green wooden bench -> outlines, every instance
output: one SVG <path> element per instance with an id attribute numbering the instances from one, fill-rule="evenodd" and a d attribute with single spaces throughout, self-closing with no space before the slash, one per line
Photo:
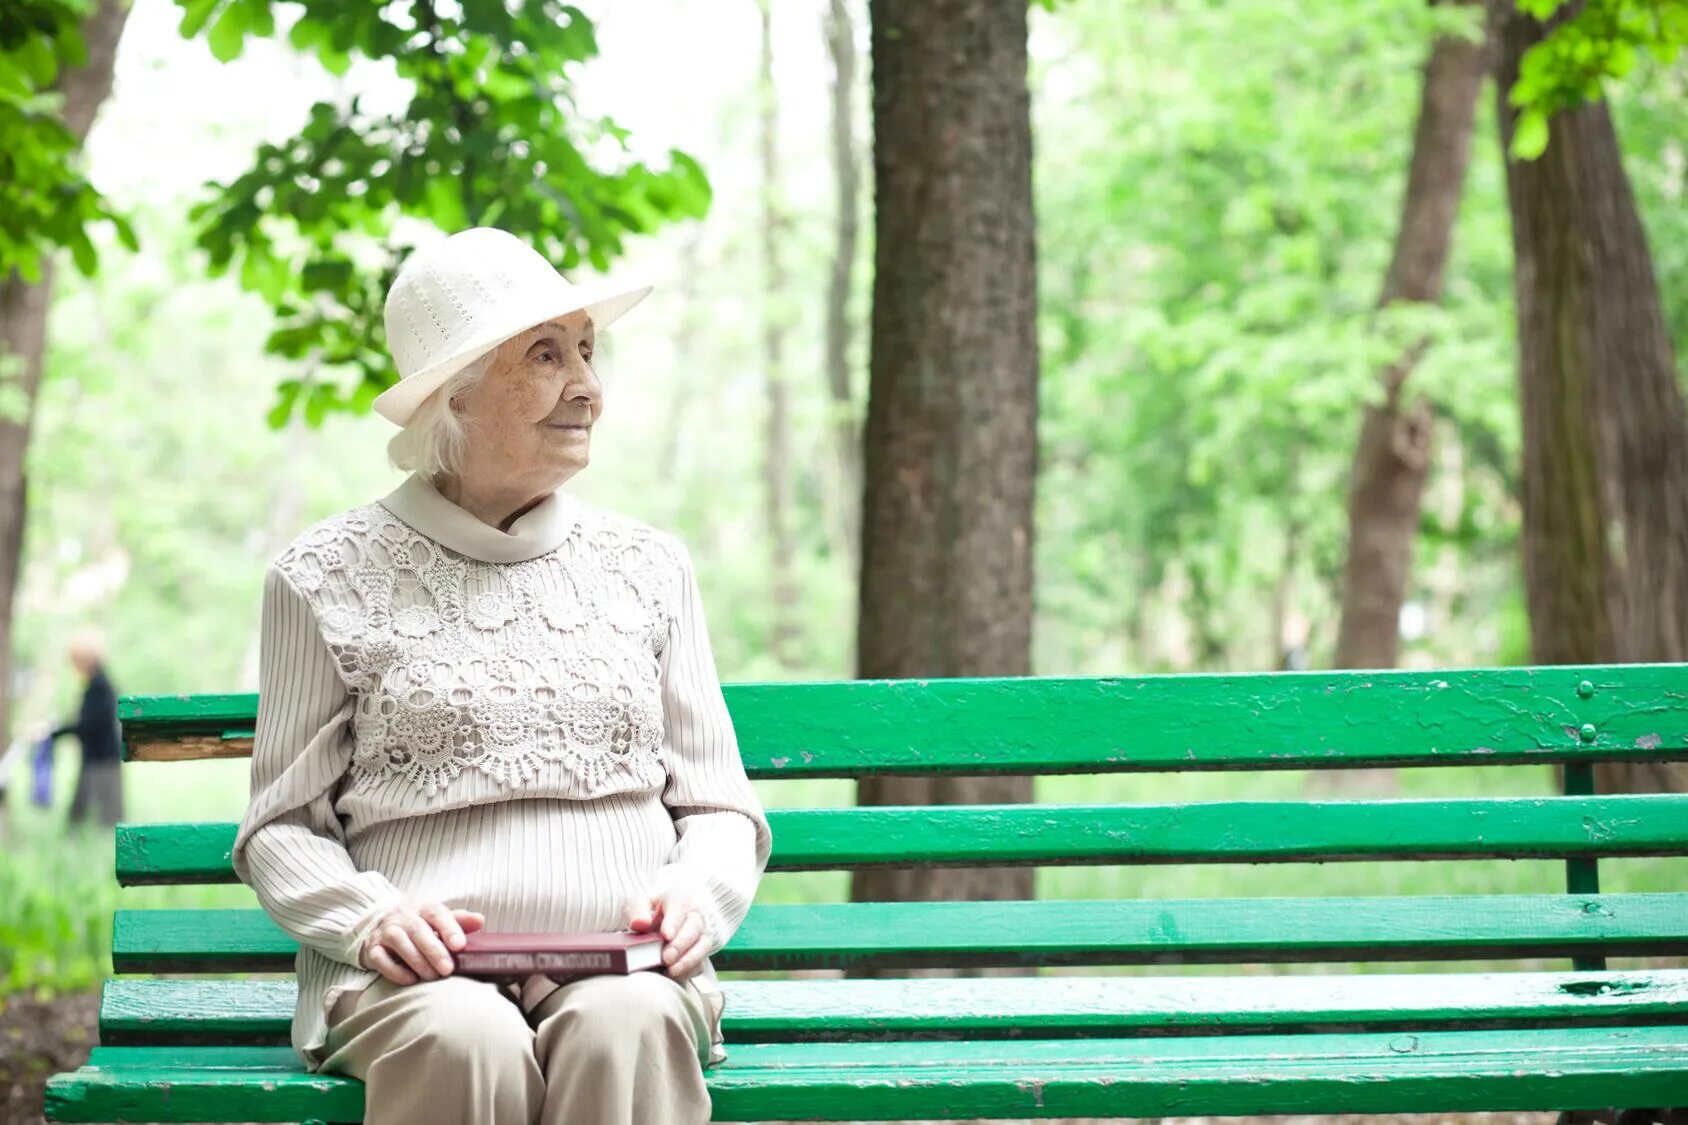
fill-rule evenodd
<path id="1" fill-rule="evenodd" d="M 772 870 L 836 869 L 875 864 L 1198 864 L 1507 858 L 1565 860 L 1567 893 L 1489 896 L 758 905 L 716 963 L 723 970 L 1382 962 L 1534 962 L 1533 971 L 1112 976 L 1094 971 L 1018 978 L 737 980 L 729 983 L 728 1062 L 708 1072 L 718 1120 L 993 1118 L 1635 1108 L 1688 1105 L 1688 968 L 1608 971 L 1604 957 L 1678 958 L 1688 953 L 1688 893 L 1600 894 L 1595 863 L 1602 857 L 1688 854 L 1688 795 L 1594 796 L 1591 765 L 1599 760 L 1688 758 L 1688 668 L 1632 666 L 1449 672 L 823 683 L 731 686 L 726 691 L 751 776 L 770 781 L 888 774 L 1030 774 L 1562 764 L 1567 795 L 1529 798 L 943 808 L 775 809 Z M 260 911 L 124 910 L 117 913 L 99 1045 L 87 1067 L 51 1080 L 46 1107 L 53 1121 L 358 1121 L 364 1101 L 358 1082 L 304 1073 L 286 1046 L 294 946 Z M 150 761 L 248 754 L 253 696 L 131 698 L 123 705 L 128 756 Z M 115 838 L 122 884 L 230 882 L 231 823 L 126 825 Z M 282 979 L 183 979 L 143 974 L 282 973 Z"/>

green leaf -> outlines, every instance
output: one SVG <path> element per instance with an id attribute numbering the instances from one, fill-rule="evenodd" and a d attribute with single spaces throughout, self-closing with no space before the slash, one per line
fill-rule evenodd
<path id="1" fill-rule="evenodd" d="M 315 292 L 327 290 L 336 291 L 345 287 L 350 283 L 353 272 L 353 265 L 351 261 L 342 258 L 309 262 L 301 272 L 301 284 L 306 292 Z"/>
<path id="2" fill-rule="evenodd" d="M 277 430 L 284 429 L 290 418 L 301 389 L 301 384 L 298 379 L 282 381 L 277 387 L 277 400 L 266 416 L 267 425 L 272 429 Z"/>
<path id="3" fill-rule="evenodd" d="M 333 388 L 324 384 L 316 384 L 312 389 L 305 406 L 305 418 L 308 425 L 314 428 L 322 426 L 334 398 Z"/>
<path id="4" fill-rule="evenodd" d="M 91 241 L 79 230 L 76 237 L 70 241 L 69 246 L 76 267 L 85 276 L 94 276 L 98 267 L 98 254 Z"/>
<path id="5" fill-rule="evenodd" d="M 351 56 L 349 52 L 338 50 L 325 41 L 318 50 L 318 57 L 325 70 L 336 76 L 344 76 L 349 70 L 351 63 Z"/>
<path id="6" fill-rule="evenodd" d="M 51 40 L 44 37 L 31 37 L 23 42 L 13 54 L 14 62 L 38 89 L 52 84 L 57 73 L 58 63 Z"/>
<path id="7" fill-rule="evenodd" d="M 199 34 L 221 0 L 177 0 L 183 10 L 183 18 L 179 28 L 182 38 L 193 38 Z"/>
<path id="8" fill-rule="evenodd" d="M 566 58 L 576 61 L 584 61 L 597 56 L 598 50 L 593 24 L 579 9 L 571 6 L 564 9 L 565 20 L 557 27 L 558 43 Z"/>
<path id="9" fill-rule="evenodd" d="M 319 20 L 308 14 L 300 17 L 289 30 L 288 39 L 291 46 L 302 52 L 308 52 L 316 45 L 327 40 L 326 30 Z"/>
<path id="10" fill-rule="evenodd" d="M 248 11 L 247 23 L 250 34 L 264 38 L 272 37 L 275 33 L 275 24 L 272 0 L 242 0 Z"/>
<path id="11" fill-rule="evenodd" d="M 32 248 L 27 247 L 21 249 L 12 260 L 12 264 L 24 281 L 30 284 L 39 284 L 42 279 L 41 255 Z"/>
<path id="12" fill-rule="evenodd" d="M 242 3 L 233 3 L 228 6 L 211 26 L 206 40 L 213 56 L 223 63 L 231 62 L 240 55 L 249 26 L 249 12 Z"/>
<path id="13" fill-rule="evenodd" d="M 1521 160 L 1532 160 L 1540 156 L 1546 149 L 1550 137 L 1546 113 L 1537 107 L 1521 112 L 1517 118 L 1510 150 L 1512 156 Z"/>
<path id="14" fill-rule="evenodd" d="M 86 40 L 81 27 L 71 23 L 60 30 L 58 44 L 58 53 L 63 65 L 69 68 L 81 68 L 87 64 L 87 49 Z"/>
<path id="15" fill-rule="evenodd" d="M 286 263 L 272 256 L 267 250 L 257 247 L 250 247 L 244 255 L 239 278 L 243 287 L 258 293 L 273 304 L 282 300 L 290 285 L 291 281 Z"/>
<path id="16" fill-rule="evenodd" d="M 11 100 L 22 103 L 34 94 L 34 89 L 21 69 L 12 66 L 0 65 L 0 99 Z"/>
<path id="17" fill-rule="evenodd" d="M 384 384 L 365 378 L 359 382 L 347 405 L 352 410 L 359 413 L 364 413 L 372 409 L 375 398 L 385 390 Z"/>
<path id="18" fill-rule="evenodd" d="M 306 357 L 320 341 L 319 327 L 315 323 L 282 327 L 272 332 L 265 343 L 265 350 L 269 353 L 296 360 Z"/>
<path id="19" fill-rule="evenodd" d="M 140 250 L 140 242 L 133 226 L 125 216 L 114 213 L 108 216 L 114 227 L 121 244 L 132 253 Z"/>
<path id="20" fill-rule="evenodd" d="M 452 232 L 464 229 L 469 225 L 467 213 L 464 207 L 461 185 L 455 177 L 443 174 L 429 179 L 424 192 L 424 197 L 427 216 L 441 230 Z"/>
<path id="21" fill-rule="evenodd" d="M 682 213 L 694 217 L 701 217 L 707 213 L 712 201 L 712 188 L 706 173 L 701 164 L 689 155 L 677 149 L 670 149 L 669 156 L 672 168 L 677 175 L 678 199 Z"/>

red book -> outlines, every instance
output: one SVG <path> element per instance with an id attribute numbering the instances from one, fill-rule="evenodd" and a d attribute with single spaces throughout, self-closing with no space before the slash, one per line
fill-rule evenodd
<path id="1" fill-rule="evenodd" d="M 564 934 L 532 933 L 489 933 L 484 931 L 467 934 L 464 947 L 455 954 L 456 970 L 466 976 L 517 977 L 533 974 L 628 974 L 661 966 L 662 936 L 658 933 L 638 933 L 629 931 Z"/>

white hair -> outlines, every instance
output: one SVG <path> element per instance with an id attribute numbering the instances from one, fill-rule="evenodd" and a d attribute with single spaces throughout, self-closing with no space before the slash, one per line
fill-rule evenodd
<path id="1" fill-rule="evenodd" d="M 459 470 L 468 435 L 462 418 L 454 408 L 456 402 L 489 371 L 496 351 L 492 349 L 473 360 L 424 400 L 401 430 L 389 441 L 388 458 L 397 469 L 416 473 L 430 479 Z"/>

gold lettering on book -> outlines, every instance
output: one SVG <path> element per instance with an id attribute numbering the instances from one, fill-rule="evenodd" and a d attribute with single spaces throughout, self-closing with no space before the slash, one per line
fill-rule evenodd
<path id="1" fill-rule="evenodd" d="M 576 972 L 611 971 L 615 968 L 612 954 L 603 952 L 534 952 L 482 952 L 459 954 L 457 960 L 459 970 L 467 972 Z"/>

